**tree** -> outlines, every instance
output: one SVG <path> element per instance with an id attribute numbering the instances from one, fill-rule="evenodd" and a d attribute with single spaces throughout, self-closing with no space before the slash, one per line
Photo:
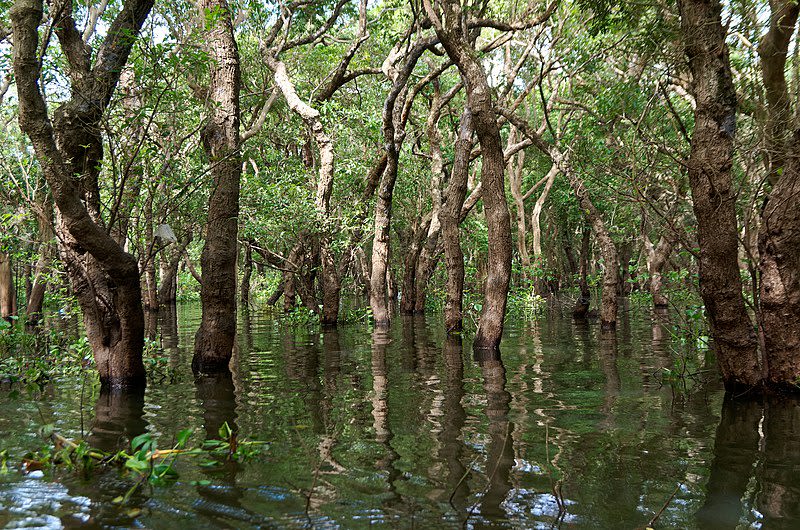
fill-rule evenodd
<path id="1" fill-rule="evenodd" d="M 144 322 L 137 260 L 109 235 L 101 215 L 98 178 L 103 149 L 100 125 L 137 36 L 153 4 L 152 0 L 127 0 L 110 25 L 106 37 L 94 55 L 77 30 L 72 14 L 72 1 L 54 3 L 59 18 L 56 33 L 69 66 L 71 98 L 58 107 L 51 121 L 39 84 L 40 71 L 38 27 L 44 14 L 41 0 L 18 0 L 11 11 L 14 40 L 14 69 L 17 87 L 20 127 L 31 140 L 44 176 L 49 184 L 60 218 L 57 226 L 61 253 L 75 293 L 83 311 L 85 328 L 103 386 L 110 388 L 142 387 L 146 384 L 142 358 Z"/>
<path id="2" fill-rule="evenodd" d="M 201 259 L 202 272 L 201 293 L 202 310 L 201 323 L 196 335 L 192 368 L 197 373 L 226 372 L 233 352 L 236 330 L 236 269 L 240 182 L 241 175 L 240 132 L 240 109 L 239 98 L 241 74 L 238 49 L 234 35 L 230 9 L 226 0 L 199 0 L 198 7 L 202 14 L 206 32 L 205 41 L 209 58 L 209 84 L 205 95 L 209 117 L 202 132 L 203 146 L 209 160 L 213 184 L 209 200 L 205 242 Z"/>

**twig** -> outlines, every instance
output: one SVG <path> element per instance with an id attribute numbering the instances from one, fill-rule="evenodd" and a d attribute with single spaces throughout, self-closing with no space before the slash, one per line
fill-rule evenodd
<path id="1" fill-rule="evenodd" d="M 666 509 L 680 489 L 683 483 L 679 483 L 673 492 L 661 508 L 650 520 L 647 525 L 647 527 L 652 527 Z"/>

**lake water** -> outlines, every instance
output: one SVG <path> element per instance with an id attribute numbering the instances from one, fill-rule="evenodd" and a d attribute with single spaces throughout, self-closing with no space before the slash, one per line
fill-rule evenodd
<path id="1" fill-rule="evenodd" d="M 644 528 L 652 521 L 656 528 L 799 528 L 800 520 L 800 406 L 790 399 L 755 400 L 723 396 L 710 355 L 642 310 L 627 311 L 615 336 L 600 335 L 598 323 L 578 324 L 552 310 L 536 322 L 508 321 L 501 359 L 474 357 L 468 337 L 445 339 L 439 318 L 396 318 L 388 332 L 372 332 L 366 324 L 343 325 L 337 332 L 308 329 L 264 313 L 241 316 L 236 369 L 232 377 L 194 381 L 190 369 L 192 338 L 198 322 L 197 307 L 179 307 L 177 331 L 171 317 L 162 322 L 160 343 L 177 380 L 150 383 L 144 396 L 101 395 L 78 379 L 56 381 L 34 396 L 0 387 L 0 450 L 6 449 L 13 464 L 27 451 L 44 443 L 36 432 L 45 424 L 54 424 L 57 432 L 70 438 L 86 437 L 95 446 L 109 450 L 126 447 L 130 438 L 148 430 L 167 448 L 179 429 L 194 428 L 193 446 L 215 435 L 225 421 L 239 430 L 240 438 L 270 442 L 262 456 L 208 470 L 189 457 L 177 459 L 178 480 L 170 485 L 140 487 L 125 506 L 111 502 L 130 488 L 136 479 L 113 468 L 86 475 L 64 470 L 26 475 L 15 469 L 0 475 L 0 527 L 193 529 L 202 528 Z M 692 377 L 666 380 L 680 358 L 687 359 Z"/>

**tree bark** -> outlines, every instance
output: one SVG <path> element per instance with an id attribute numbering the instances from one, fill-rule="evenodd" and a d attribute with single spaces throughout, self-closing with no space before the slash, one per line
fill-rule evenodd
<path id="1" fill-rule="evenodd" d="M 600 314 L 602 330 L 612 330 L 616 328 L 617 305 L 617 293 L 619 281 L 619 262 L 617 250 L 604 221 L 601 214 L 594 205 L 589 196 L 582 179 L 573 170 L 567 157 L 553 149 L 553 161 L 567 177 L 581 207 L 586 214 L 594 232 L 604 262 L 603 279 Z"/>
<path id="2" fill-rule="evenodd" d="M 796 198 L 800 195 L 800 132 L 796 132 L 790 153 L 785 162 L 783 173 L 770 194 L 765 207 L 759 232 L 760 276 L 760 313 L 765 353 L 764 359 L 767 373 L 767 385 L 778 390 L 797 392 L 796 384 L 800 375 L 800 265 L 797 260 L 800 255 L 800 215 Z"/>
<path id="3" fill-rule="evenodd" d="M 102 386 L 106 388 L 143 387 L 146 381 L 141 357 L 144 341 L 144 320 L 137 262 L 107 232 L 100 217 L 98 177 L 103 148 L 100 132 L 102 119 L 139 31 L 153 4 L 152 0 L 128 0 L 110 26 L 106 38 L 99 47 L 92 64 L 91 51 L 83 42 L 72 18 L 72 2 L 60 5 L 62 17 L 56 31 L 69 67 L 72 98 L 57 109 L 53 124 L 49 119 L 45 102 L 38 84 L 41 67 L 38 60 L 38 26 L 44 13 L 40 0 L 18 0 L 11 11 L 14 34 L 14 69 L 18 95 L 20 128 L 30 138 L 59 212 L 60 249 L 75 293 L 83 311 L 87 337 L 93 351 Z"/>
<path id="4" fill-rule="evenodd" d="M 11 256 L 0 251 L 0 317 L 4 319 L 10 319 L 14 314 L 14 288 L 12 274 L 12 269 Z"/>
<path id="5" fill-rule="evenodd" d="M 233 32 L 230 9 L 226 0 L 199 0 L 197 4 L 202 13 L 214 13 L 206 37 L 206 44 L 209 55 L 209 89 L 208 122 L 202 132 L 203 146 L 211 165 L 213 184 L 209 199 L 206 238 L 201 258 L 202 274 L 201 291 L 202 313 L 200 327 L 196 335 L 192 368 L 195 373 L 227 372 L 235 341 L 236 327 L 236 270 L 240 180 L 241 176 L 239 91 L 240 87 L 240 67 L 238 51 Z"/>
<path id="6" fill-rule="evenodd" d="M 768 166 L 768 180 L 773 186 L 778 182 L 786 163 L 787 151 L 792 138 L 792 110 L 786 81 L 785 72 L 789 43 L 794 32 L 800 10 L 800 6 L 795 0 L 770 0 L 771 17 L 769 30 L 761 40 L 758 49 L 768 107 L 767 120 L 765 133 L 766 155 Z"/>
<path id="7" fill-rule="evenodd" d="M 383 112 L 383 132 L 387 161 L 377 192 L 378 196 L 375 207 L 374 234 L 372 250 L 372 267 L 370 277 L 370 301 L 374 322 L 377 327 L 388 327 L 390 319 L 387 277 L 389 258 L 393 192 L 398 172 L 399 154 L 405 134 L 403 121 L 400 116 L 405 98 L 406 84 L 420 56 L 435 41 L 431 38 L 418 40 L 405 56 L 405 60 L 400 70 L 393 72 L 393 85 L 384 103 Z"/>
<path id="8" fill-rule="evenodd" d="M 514 201 L 517 226 L 517 251 L 519 255 L 522 269 L 522 276 L 526 283 L 530 280 L 532 271 L 531 260 L 526 243 L 526 237 L 527 233 L 524 201 L 524 197 L 522 191 L 522 171 L 524 166 L 525 156 L 525 151 L 521 150 L 518 154 L 511 156 L 508 163 L 508 170 L 511 194 Z M 511 145 L 516 142 L 517 133 L 516 128 L 512 127 L 509 133 L 508 144 Z"/>
<path id="9" fill-rule="evenodd" d="M 725 30 L 721 21 L 721 6 L 717 0 L 679 0 L 682 34 L 692 78 L 691 88 L 696 101 L 694 131 L 692 137 L 688 171 L 695 215 L 700 256 L 699 265 L 700 288 L 709 320 L 717 358 L 726 388 L 731 390 L 756 387 L 761 380 L 756 337 L 742 297 L 742 285 L 737 260 L 737 226 L 735 206 L 736 196 L 731 187 L 731 173 L 737 99 L 731 73 Z"/>
<path id="10" fill-rule="evenodd" d="M 460 242 L 460 234 L 461 210 L 466 197 L 472 136 L 473 132 L 469 107 L 465 107 L 460 120 L 459 134 L 454 147 L 454 160 L 449 182 L 445 191 L 445 201 L 441 213 L 442 237 L 445 255 L 445 264 L 447 276 L 446 285 L 446 299 L 444 311 L 444 322 L 447 333 L 461 332 L 463 325 L 463 293 L 465 272 L 464 267 L 464 257 Z"/>
<path id="11" fill-rule="evenodd" d="M 491 93 L 486 74 L 464 30 L 465 24 L 461 24 L 464 13 L 458 0 L 447 0 L 444 4 L 443 21 L 426 0 L 425 7 L 446 52 L 458 68 L 467 93 L 467 101 L 481 148 L 482 166 L 481 181 L 488 236 L 488 272 L 483 309 L 473 346 L 477 349 L 495 350 L 499 347 L 502 336 L 511 269 L 511 248 L 510 217 L 504 189 L 504 156 L 498 124 Z"/>

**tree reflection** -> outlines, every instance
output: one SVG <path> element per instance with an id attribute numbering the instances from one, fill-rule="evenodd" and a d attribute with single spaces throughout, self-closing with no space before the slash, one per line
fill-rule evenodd
<path id="1" fill-rule="evenodd" d="M 513 435 L 514 426 L 509 420 L 511 396 L 506 389 L 506 371 L 498 352 L 476 351 L 475 358 L 481 370 L 483 378 L 483 388 L 486 395 L 486 414 L 489 422 L 488 431 L 490 439 L 486 465 L 487 483 L 480 505 L 481 520 L 477 521 L 474 528 L 482 528 L 485 522 L 505 518 L 505 512 L 502 505 L 511 489 L 510 474 L 514 464 Z"/>
<path id="2" fill-rule="evenodd" d="M 375 462 L 376 468 L 387 472 L 387 484 L 390 495 L 385 504 L 393 505 L 399 498 L 396 487 L 397 480 L 402 476 L 395 464 L 399 457 L 392 445 L 393 434 L 390 428 L 388 418 L 388 380 L 386 356 L 387 345 L 391 342 L 387 331 L 376 328 L 372 335 L 372 355 L 371 366 L 373 381 L 372 404 L 373 427 L 376 441 L 384 447 L 385 455 Z"/>
<path id="3" fill-rule="evenodd" d="M 800 512 L 800 489 L 796 471 L 800 465 L 800 404 L 795 398 L 772 396 L 760 400 L 745 397 L 736 399 L 727 393 L 724 401 L 720 422 L 716 434 L 714 457 L 710 472 L 705 503 L 695 516 L 702 528 L 734 528 L 746 521 L 768 528 L 795 528 Z"/>
<path id="4" fill-rule="evenodd" d="M 461 439 L 461 433 L 466 421 L 467 414 L 461 402 L 465 395 L 463 381 L 464 373 L 462 340 L 460 335 L 448 335 L 444 343 L 442 352 L 444 360 L 445 377 L 444 386 L 444 396 L 442 404 L 442 429 L 439 438 L 440 442 L 439 459 L 446 464 L 447 476 L 445 483 L 449 501 L 459 514 L 464 513 L 466 508 L 469 491 L 465 474 L 467 469 L 462 460 L 464 456 L 464 445 Z"/>

